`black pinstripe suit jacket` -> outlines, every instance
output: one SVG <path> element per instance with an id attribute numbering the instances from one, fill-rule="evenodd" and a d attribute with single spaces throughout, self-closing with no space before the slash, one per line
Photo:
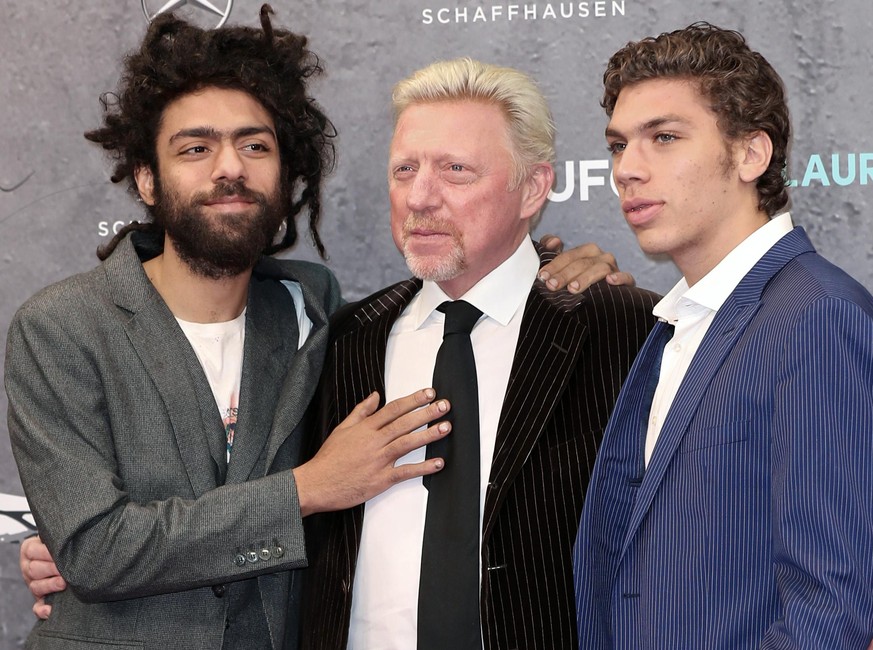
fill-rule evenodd
<path id="1" fill-rule="evenodd" d="M 578 297 L 565 292 L 550 293 L 537 281 L 529 294 L 498 428 L 483 520 L 481 616 L 485 649 L 576 649 L 577 643 L 571 557 L 585 490 L 598 446 L 624 377 L 653 323 L 651 312 L 658 296 L 642 290 L 598 283 Z M 418 280 L 408 280 L 383 290 L 360 302 L 342 308 L 331 324 L 332 339 L 322 377 L 321 398 L 322 431 L 328 432 L 374 389 L 384 395 L 384 366 L 387 337 L 394 322 L 422 286 Z M 364 507 L 322 515 L 311 522 L 310 559 L 304 603 L 304 649 L 344 650 L 347 643 L 353 581 Z M 541 264 L 554 256 L 541 251 Z"/>

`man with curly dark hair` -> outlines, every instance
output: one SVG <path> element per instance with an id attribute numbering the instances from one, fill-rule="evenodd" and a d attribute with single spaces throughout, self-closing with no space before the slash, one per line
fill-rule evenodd
<path id="1" fill-rule="evenodd" d="M 868 648 L 873 632 L 873 297 L 856 281 L 817 254 L 802 228 L 792 225 L 784 172 L 790 133 L 788 109 L 781 79 L 762 55 L 751 50 L 741 34 L 701 23 L 629 44 L 611 57 L 605 73 L 603 105 L 610 119 L 606 132 L 623 214 L 645 252 L 669 255 L 685 276 L 653 309 L 659 319 L 626 380 L 604 437 L 587 495 L 574 557 L 580 650 L 695 648 L 715 650 Z"/>
<path id="2" fill-rule="evenodd" d="M 168 15 L 154 20 L 139 50 L 127 57 L 118 95 L 105 97 L 105 125 L 86 135 L 115 157 L 114 182 L 127 181 L 129 189 L 146 204 L 152 220 L 130 226 L 99 252 L 101 266 L 42 290 L 18 311 L 10 328 L 6 360 L 10 434 L 23 485 L 43 539 L 64 579 L 36 571 L 24 570 L 32 578 L 49 578 L 47 592 L 68 586 L 40 608 L 52 607 L 28 639 L 28 648 L 282 648 L 296 645 L 300 579 L 296 570 L 306 565 L 302 518 L 311 513 L 354 506 L 401 480 L 438 471 L 441 458 L 395 468 L 396 458 L 449 432 L 447 423 L 423 426 L 440 418 L 449 406 L 427 388 L 378 409 L 378 394 L 363 400 L 313 459 L 299 466 L 308 406 L 323 365 L 329 315 L 341 302 L 335 278 L 321 265 L 265 257 L 295 244 L 297 216 L 308 213 L 310 234 L 319 251 L 320 181 L 332 162 L 332 125 L 307 93 L 306 81 L 321 70 L 304 37 L 271 26 L 267 5 L 261 11 L 261 29 L 231 27 L 206 32 Z"/>

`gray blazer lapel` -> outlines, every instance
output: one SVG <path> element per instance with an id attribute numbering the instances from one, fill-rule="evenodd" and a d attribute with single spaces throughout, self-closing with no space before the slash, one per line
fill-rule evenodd
<path id="1" fill-rule="evenodd" d="M 109 288 L 115 304 L 132 313 L 125 327 L 128 337 L 140 360 L 152 379 L 163 401 L 174 431 L 182 459 L 195 495 L 199 496 L 222 482 L 225 470 L 225 444 L 221 420 L 210 389 L 194 352 L 174 317 L 147 278 L 129 237 L 119 244 L 118 252 L 107 260 L 105 266 Z"/>
<path id="2" fill-rule="evenodd" d="M 272 419 L 272 432 L 269 438 L 264 472 L 268 472 L 279 449 L 295 429 L 303 417 L 315 393 L 322 370 L 328 343 L 328 327 L 329 315 L 323 307 L 323 299 L 316 295 L 310 290 L 305 271 L 301 268 L 299 280 L 303 290 L 306 313 L 312 323 L 310 334 L 300 349 L 295 350 L 298 340 L 296 323 L 294 327 L 295 334 L 289 342 L 285 336 L 285 344 L 291 347 L 290 362 L 285 370 L 284 379 Z M 277 285 L 281 291 L 287 292 L 283 285 Z"/>
<path id="3" fill-rule="evenodd" d="M 515 475 L 519 472 L 546 426 L 573 370 L 587 336 L 587 330 L 573 310 L 583 298 L 565 293 L 552 294 L 539 284 L 535 284 L 528 297 L 509 380 L 498 424 L 494 455 L 484 509 L 483 524 L 483 539 L 487 538 L 501 504 Z"/>
<path id="4" fill-rule="evenodd" d="M 250 478 L 269 438 L 279 394 L 285 380 L 294 371 L 292 362 L 299 336 L 299 328 L 291 296 L 282 284 L 273 281 L 263 282 L 253 280 L 250 285 L 246 316 L 245 348 L 239 399 L 239 413 L 235 432 L 234 445 L 228 470 L 227 483 L 244 482 Z M 261 468 L 260 474 L 264 474 L 267 468 Z"/>
<path id="5" fill-rule="evenodd" d="M 778 242 L 744 277 L 717 313 L 698 350 L 675 397 L 661 431 L 658 442 L 640 486 L 623 543 L 622 554 L 626 551 L 650 506 L 655 495 L 710 384 L 760 306 L 762 295 L 771 279 L 792 259 L 800 254 L 814 250 L 802 230 L 796 228 Z"/>

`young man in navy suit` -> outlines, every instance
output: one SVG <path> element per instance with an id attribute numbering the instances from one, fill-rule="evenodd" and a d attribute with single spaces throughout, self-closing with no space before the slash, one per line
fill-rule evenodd
<path id="1" fill-rule="evenodd" d="M 605 72 L 603 105 L 610 119 L 606 132 L 623 213 L 645 253 L 669 255 L 685 276 L 653 310 L 659 321 L 632 368 L 607 429 L 588 491 L 574 557 L 580 649 L 868 648 L 873 627 L 873 297 L 858 283 L 817 254 L 802 228 L 792 225 L 784 176 L 790 121 L 781 79 L 761 55 L 749 49 L 741 34 L 700 23 L 628 45 L 612 57 Z"/>

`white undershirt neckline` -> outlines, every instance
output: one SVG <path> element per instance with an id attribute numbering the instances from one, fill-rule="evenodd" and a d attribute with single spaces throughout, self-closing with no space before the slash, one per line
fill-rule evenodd
<path id="1" fill-rule="evenodd" d="M 234 440 L 235 427 L 239 414 L 239 401 L 245 337 L 246 307 L 240 315 L 229 321 L 214 323 L 198 323 L 175 318 L 192 347 L 209 384 L 225 430 L 227 458 L 229 462 Z M 298 349 L 303 346 L 311 331 L 313 324 L 306 312 L 302 287 L 297 281 L 281 280 L 282 284 L 289 293 L 293 301 L 298 322 Z"/>

